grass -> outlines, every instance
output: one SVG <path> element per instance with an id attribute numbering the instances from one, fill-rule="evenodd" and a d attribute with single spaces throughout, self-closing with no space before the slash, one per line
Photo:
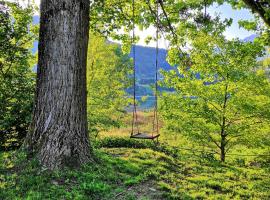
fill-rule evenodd
<path id="1" fill-rule="evenodd" d="M 130 148 L 119 148 L 106 149 L 107 152 L 122 156 L 122 158 L 130 163 L 136 163 L 141 169 L 143 165 L 148 167 L 144 174 L 146 174 L 149 179 L 154 180 L 157 189 L 163 192 L 163 198 L 166 199 L 270 199 L 270 187 L 269 168 L 256 167 L 247 165 L 243 166 L 227 164 L 222 164 L 217 161 L 202 160 L 197 157 L 184 155 L 177 159 L 167 154 L 147 149 L 136 149 L 130 150 Z"/>
<path id="2" fill-rule="evenodd" d="M 270 169 L 254 166 L 242 166 L 223 164 L 213 161 L 201 160 L 196 157 L 186 155 L 175 158 L 167 152 L 166 153 L 148 148 L 141 149 L 131 148 L 111 148 L 102 148 L 97 152 L 99 160 L 97 163 L 86 165 L 78 170 L 65 169 L 65 170 L 52 172 L 40 169 L 37 162 L 25 162 L 25 156 L 21 153 L 2 153 L 1 156 L 0 199 L 111 199 L 115 198 L 120 199 L 270 199 L 270 182 L 269 175 Z"/>
<path id="3" fill-rule="evenodd" d="M 270 168 L 270 158 L 262 157 L 244 157 L 230 156 L 225 164 L 220 163 L 214 155 L 203 152 L 184 150 L 178 147 L 184 147 L 193 148 L 192 144 L 185 139 L 178 135 L 167 134 L 163 132 L 160 139 L 161 144 L 157 145 L 148 140 L 148 142 L 129 139 L 130 128 L 122 128 L 112 130 L 100 134 L 94 143 L 96 156 L 98 159 L 95 163 L 91 163 L 76 170 L 67 169 L 52 172 L 41 168 L 37 161 L 27 161 L 23 152 L 4 152 L 0 153 L 0 199 L 6 200 L 15 199 L 105 199 L 148 200 L 172 199 L 270 199 L 270 180 L 269 176 Z M 260 150 L 249 150 L 243 148 L 234 152 L 246 151 L 256 151 L 260 152 Z M 143 126 L 143 121 L 150 121 L 148 113 L 141 122 Z"/>
<path id="4" fill-rule="evenodd" d="M 117 196 L 120 199 L 145 199 L 154 198 L 156 194 L 152 192 L 148 193 L 141 187 L 149 184 L 145 167 L 149 164 L 142 163 L 138 164 L 130 162 L 123 158 L 116 156 L 113 151 L 110 153 L 103 149 L 97 152 L 98 161 L 82 167 L 78 170 L 64 169 L 64 170 L 52 172 L 47 170 L 42 170 L 36 161 L 25 162 L 25 154 L 17 152 L 0 154 L 1 163 L 0 172 L 1 170 L 0 183 L 0 199 L 73 199 L 112 199 Z"/>

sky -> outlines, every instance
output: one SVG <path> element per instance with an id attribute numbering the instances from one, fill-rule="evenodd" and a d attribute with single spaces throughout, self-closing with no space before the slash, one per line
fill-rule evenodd
<path id="1" fill-rule="evenodd" d="M 211 16 L 212 15 L 219 14 L 221 17 L 221 19 L 229 18 L 233 18 L 233 23 L 231 27 L 227 28 L 225 35 L 228 39 L 237 38 L 243 39 L 253 34 L 256 34 L 253 32 L 247 31 L 242 28 L 239 27 L 238 22 L 240 19 L 245 20 L 252 19 L 253 17 L 251 13 L 246 9 L 238 10 L 233 10 L 230 5 L 227 4 L 219 6 L 215 5 L 208 8 L 207 12 L 209 12 Z M 151 46 L 153 47 L 155 46 L 155 42 L 151 42 L 147 45 L 144 43 L 144 39 L 148 36 L 154 36 L 155 32 L 155 28 L 154 27 L 150 27 L 149 29 L 143 31 L 139 31 L 137 28 L 135 33 L 139 35 L 141 39 L 138 43 L 140 45 L 147 46 Z M 7 1 L 19 2 L 23 5 L 27 5 L 28 1 L 34 1 L 36 5 L 40 5 L 40 0 L 9 0 Z M 159 42 L 159 46 L 162 48 L 167 48 L 169 43 L 165 40 L 161 38 Z M 35 15 L 39 15 L 38 11 Z"/>
<path id="2" fill-rule="evenodd" d="M 243 39 L 255 33 L 253 32 L 251 32 L 239 27 L 238 22 L 240 20 L 247 20 L 252 19 L 254 18 L 250 11 L 246 9 L 237 10 L 233 10 L 230 5 L 226 4 L 225 4 L 221 6 L 214 5 L 216 6 L 211 6 L 208 10 L 208 12 L 212 15 L 216 13 L 220 15 L 222 19 L 228 18 L 232 18 L 233 19 L 233 23 L 231 27 L 226 30 L 225 34 L 228 39 L 237 38 Z"/>

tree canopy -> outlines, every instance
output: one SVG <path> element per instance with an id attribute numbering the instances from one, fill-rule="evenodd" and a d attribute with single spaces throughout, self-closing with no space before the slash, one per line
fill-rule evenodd
<path id="1" fill-rule="evenodd" d="M 259 70 L 256 58 L 262 54 L 263 48 L 256 44 L 249 42 L 247 43 L 236 40 L 228 41 L 224 37 L 203 33 L 205 32 L 197 32 L 196 36 L 193 36 L 191 42 L 192 47 L 189 56 L 191 62 L 188 68 L 185 62 L 181 61 L 176 69 L 169 72 L 164 72 L 164 86 L 174 89 L 175 92 L 164 94 L 164 101 L 161 108 L 167 128 L 181 133 L 193 139 L 200 146 L 204 146 L 220 154 L 221 160 L 224 161 L 226 153 L 233 147 L 240 144 L 250 144 L 258 135 L 254 133 L 257 128 L 267 127 L 270 115 L 270 85 L 264 70 Z"/>
<path id="2" fill-rule="evenodd" d="M 107 130 L 111 127 L 119 127 L 121 123 L 121 117 L 126 113 L 125 108 L 129 102 L 129 98 L 125 91 L 130 85 L 130 79 L 131 65 L 130 58 L 122 53 L 121 49 L 119 44 L 113 44 L 100 35 L 91 33 L 88 51 L 87 78 L 87 94 L 88 98 L 87 102 L 88 116 L 88 121 L 90 129 L 90 133 L 93 134 L 103 130 Z"/>

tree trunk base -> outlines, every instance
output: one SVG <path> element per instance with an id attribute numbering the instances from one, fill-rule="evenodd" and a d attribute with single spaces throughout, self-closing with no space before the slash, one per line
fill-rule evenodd
<path id="1" fill-rule="evenodd" d="M 25 142 L 24 147 L 37 156 L 43 166 L 50 169 L 58 169 L 66 166 L 73 167 L 77 167 L 91 160 L 91 150 L 89 142 L 87 130 L 86 85 L 86 67 L 89 27 L 89 0 L 61 0 L 55 1 L 43 0 L 41 3 L 40 33 L 39 44 L 39 55 L 37 75 L 37 85 L 34 111 L 32 124 L 28 135 Z"/>

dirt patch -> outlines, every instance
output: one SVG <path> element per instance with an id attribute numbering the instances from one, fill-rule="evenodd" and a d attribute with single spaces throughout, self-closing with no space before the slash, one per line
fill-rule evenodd
<path id="1" fill-rule="evenodd" d="M 132 186 L 128 188 L 124 191 L 115 195 L 115 199 L 122 200 L 128 199 L 127 198 L 128 196 L 132 196 L 133 197 L 137 200 L 149 199 L 150 200 L 162 200 L 165 198 L 161 196 L 163 193 L 157 189 L 157 187 L 154 181 L 148 181 Z"/>

